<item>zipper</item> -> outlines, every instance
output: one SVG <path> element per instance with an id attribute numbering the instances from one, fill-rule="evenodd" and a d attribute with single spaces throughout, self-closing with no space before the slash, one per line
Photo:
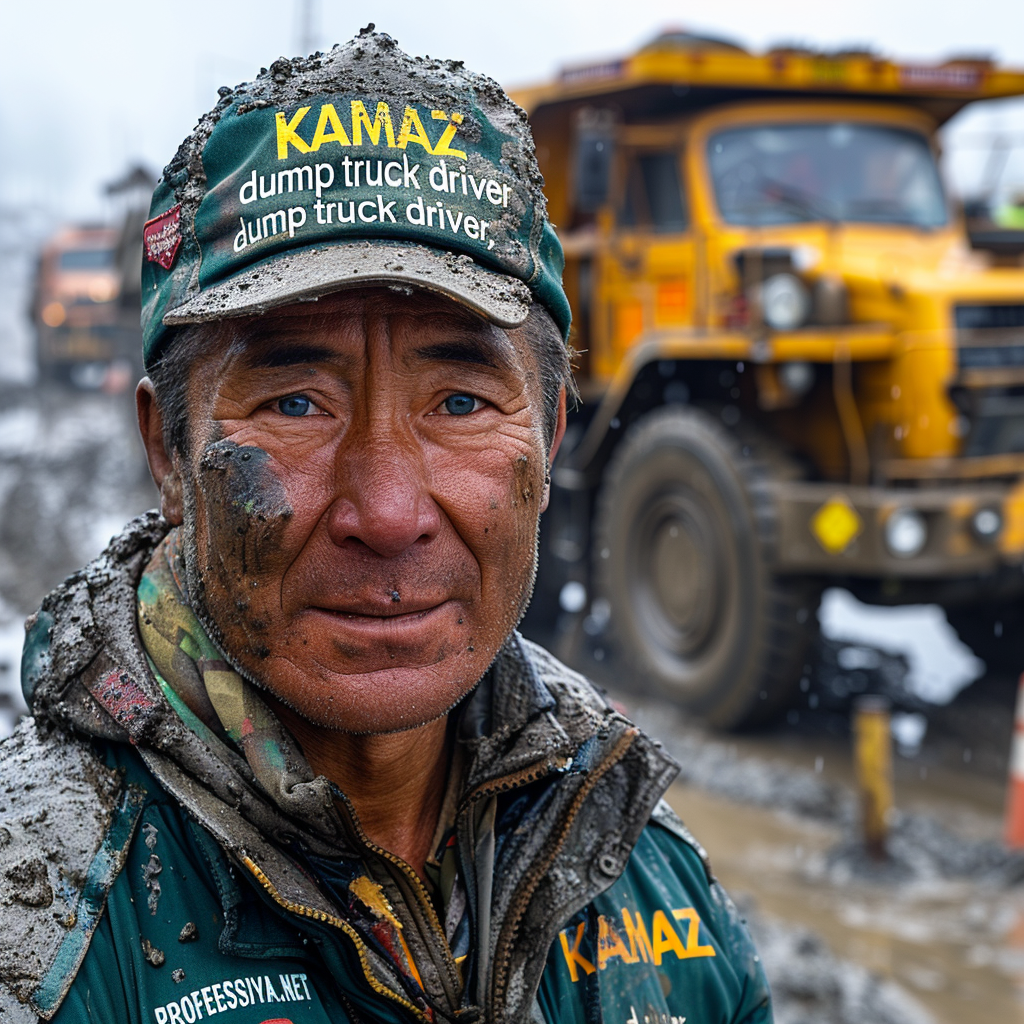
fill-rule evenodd
<path id="1" fill-rule="evenodd" d="M 338 790 L 346 811 L 347 824 L 351 827 L 357 838 L 366 848 L 397 871 L 410 889 L 417 907 L 424 916 L 426 925 L 437 941 L 431 945 L 440 952 L 440 961 L 448 976 L 449 985 L 445 986 L 445 994 L 452 1012 L 458 1012 L 462 983 L 461 974 L 448 946 L 448 942 L 430 896 L 418 875 L 403 859 L 372 842 L 364 831 L 347 796 Z M 414 964 L 413 956 L 409 953 L 410 963 Z"/>
<path id="2" fill-rule="evenodd" d="M 574 761 L 570 755 L 554 757 L 543 763 L 536 763 L 519 771 L 482 784 L 464 798 L 458 810 L 457 821 L 464 821 L 465 825 L 461 827 L 457 824 L 458 832 L 467 831 L 470 851 L 475 850 L 476 844 L 475 827 L 472 811 L 475 804 L 482 800 L 500 793 L 505 793 L 540 780 L 568 767 Z M 468 857 L 473 870 L 467 881 L 472 877 L 475 886 L 475 864 L 472 854 L 464 850 L 463 854 Z M 478 980 L 484 964 L 476 964 Z M 481 993 L 480 1004 L 486 1003 L 486 993 Z M 491 970 L 489 963 L 486 969 Z"/>
<path id="3" fill-rule="evenodd" d="M 338 789 L 337 793 L 346 810 L 346 822 L 362 845 L 399 872 L 411 890 L 418 908 L 423 912 L 428 927 L 439 941 L 434 946 L 440 951 L 442 963 L 453 983 L 451 991 L 446 993 L 453 1010 L 457 1014 L 463 982 L 460 969 L 451 955 L 446 936 L 428 892 L 416 872 L 401 858 L 372 842 L 364 831 L 347 796 Z M 526 785 L 554 772 L 568 763 L 571 758 L 562 758 L 557 761 L 533 766 L 478 788 L 463 801 L 463 809 L 485 796 Z M 335 917 L 341 927 L 350 932 L 351 926 Z M 364 966 L 364 974 L 369 970 L 367 962 Z M 411 964 L 415 962 L 407 949 Z M 358 944 L 362 942 L 352 933 Z M 313 915 L 319 912 L 309 911 Z"/>
<path id="4" fill-rule="evenodd" d="M 511 944 L 523 916 L 540 882 L 563 847 L 569 831 L 583 803 L 603 776 L 622 759 L 639 734 L 639 730 L 632 726 L 621 737 L 603 763 L 591 771 L 574 798 L 566 814 L 563 825 L 558 834 L 551 838 L 547 851 L 538 858 L 535 869 L 510 905 L 495 948 L 495 965 L 492 969 L 493 1004 L 497 1006 L 504 991 L 511 962 Z"/>
<path id="5" fill-rule="evenodd" d="M 359 842 L 381 859 L 399 871 L 411 890 L 416 903 L 425 916 L 427 925 L 439 941 L 434 947 L 440 950 L 442 962 L 448 973 L 450 981 L 454 982 L 452 993 L 446 993 L 454 1011 L 458 1012 L 459 997 L 452 998 L 453 994 L 461 992 L 463 981 L 458 967 L 451 955 L 445 935 L 430 896 L 416 872 L 401 858 L 372 842 L 364 831 L 347 796 L 338 789 L 337 793 L 346 810 L 346 823 L 352 830 Z M 538 780 L 565 766 L 572 758 L 565 757 L 539 765 L 535 765 L 478 788 L 463 801 L 464 808 L 493 793 L 511 790 Z M 363 945 L 348 923 L 334 918 L 353 938 L 357 945 Z M 369 980 L 369 965 L 367 960 L 363 968 Z M 419 1017 L 424 1017 L 423 1011 L 416 1011 Z M 307 911 L 312 916 L 317 911 Z M 385 989 L 395 999 L 395 994 Z"/>
<path id="6" fill-rule="evenodd" d="M 536 765 L 491 782 L 482 784 L 464 799 L 459 809 L 459 815 L 469 807 L 480 799 L 502 792 L 506 792 L 534 782 L 566 767 L 571 760 L 570 756 L 558 759 L 554 762 L 549 761 L 540 766 Z"/>
<path id="7" fill-rule="evenodd" d="M 431 1020 L 430 1016 L 413 1003 L 389 988 L 376 978 L 370 965 L 367 947 L 353 927 L 346 921 L 334 915 L 298 904 L 283 897 L 262 870 L 247 854 L 243 859 L 244 865 L 253 875 L 275 903 L 292 913 L 307 917 L 319 922 L 326 923 L 343 931 L 354 942 L 361 967 L 368 983 L 377 994 L 390 999 L 415 1015 L 417 1019 L 427 1022 Z"/>

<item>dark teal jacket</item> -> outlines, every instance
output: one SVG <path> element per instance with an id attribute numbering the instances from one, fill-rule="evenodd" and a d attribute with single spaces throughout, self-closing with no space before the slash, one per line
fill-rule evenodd
<path id="1" fill-rule="evenodd" d="M 130 624 L 135 606 L 123 607 L 165 526 L 153 516 L 134 523 L 101 559 L 48 598 L 30 630 L 24 663 L 26 688 L 38 718 L 0 747 L 0 870 L 14 888 L 0 914 L 0 1020 L 185 1024 L 223 1015 L 225 1024 L 318 1024 L 323 1021 L 383 1024 L 422 1020 L 514 1024 L 675 1024 L 757 1024 L 772 1020 L 766 981 L 748 935 L 726 895 L 710 875 L 703 852 L 659 797 L 675 772 L 666 755 L 605 703 L 591 686 L 538 648 L 513 636 L 459 722 L 468 763 L 456 834 L 470 898 L 471 952 L 457 967 L 401 872 L 388 864 L 374 866 L 418 969 L 412 978 L 396 970 L 376 932 L 302 860 L 303 823 L 282 823 L 264 794 L 248 791 L 244 772 L 225 780 L 222 765 L 158 698 Z M 484 835 L 473 812 L 481 793 L 494 800 L 493 829 Z M 344 832 L 337 857 L 375 858 L 368 848 L 347 848 Z M 33 787 L 23 786 L 33 764 L 41 767 Z"/>

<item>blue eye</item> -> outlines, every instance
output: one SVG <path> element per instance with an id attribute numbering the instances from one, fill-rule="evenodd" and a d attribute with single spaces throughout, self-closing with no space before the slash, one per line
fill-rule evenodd
<path id="1" fill-rule="evenodd" d="M 278 408 L 281 413 L 287 416 L 298 417 L 305 416 L 309 411 L 312 404 L 309 399 L 301 395 L 285 397 L 278 402 Z"/>
<path id="2" fill-rule="evenodd" d="M 474 411 L 476 407 L 477 399 L 470 395 L 462 394 L 455 394 L 446 399 L 444 404 L 447 412 L 453 415 L 465 415 Z"/>

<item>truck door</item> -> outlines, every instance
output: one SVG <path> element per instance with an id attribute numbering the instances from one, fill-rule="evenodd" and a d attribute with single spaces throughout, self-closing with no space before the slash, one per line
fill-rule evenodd
<path id="1" fill-rule="evenodd" d="M 694 327 L 695 320 L 695 247 L 684 184 L 682 147 L 677 144 L 654 146 L 623 146 L 615 209 L 615 223 L 602 270 L 603 290 L 608 305 L 606 322 L 607 342 L 597 355 L 601 364 L 595 367 L 600 376 L 612 376 L 629 348 L 642 336 L 657 331 Z"/>

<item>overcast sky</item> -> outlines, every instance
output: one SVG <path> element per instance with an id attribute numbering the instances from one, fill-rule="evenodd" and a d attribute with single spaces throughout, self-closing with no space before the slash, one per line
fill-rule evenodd
<path id="1" fill-rule="evenodd" d="M 247 80 L 278 56 L 299 52 L 301 0 L 174 0 L 159 4 L 136 0 L 7 0 L 3 8 L 0 50 L 0 208 L 39 206 L 70 219 L 101 214 L 100 186 L 135 159 L 162 168 L 202 111 L 215 104 L 217 86 Z M 797 42 L 827 49 L 853 44 L 869 46 L 887 55 L 932 60 L 955 54 L 985 54 L 1024 68 L 1024 0 L 862 0 L 846 4 L 807 0 L 718 0 L 713 4 L 660 0 L 517 0 L 504 4 L 477 0 L 397 0 L 350 3 L 314 0 L 314 50 L 347 40 L 369 21 L 396 37 L 406 52 L 459 59 L 511 86 L 548 77 L 563 63 L 628 52 L 668 26 L 726 35 L 758 50 L 779 42 Z M 969 154 L 983 133 L 1013 133 L 1022 142 L 1006 173 L 1024 184 L 1024 102 L 978 116 L 960 132 L 954 168 L 965 182 L 977 177 L 982 158 Z"/>

